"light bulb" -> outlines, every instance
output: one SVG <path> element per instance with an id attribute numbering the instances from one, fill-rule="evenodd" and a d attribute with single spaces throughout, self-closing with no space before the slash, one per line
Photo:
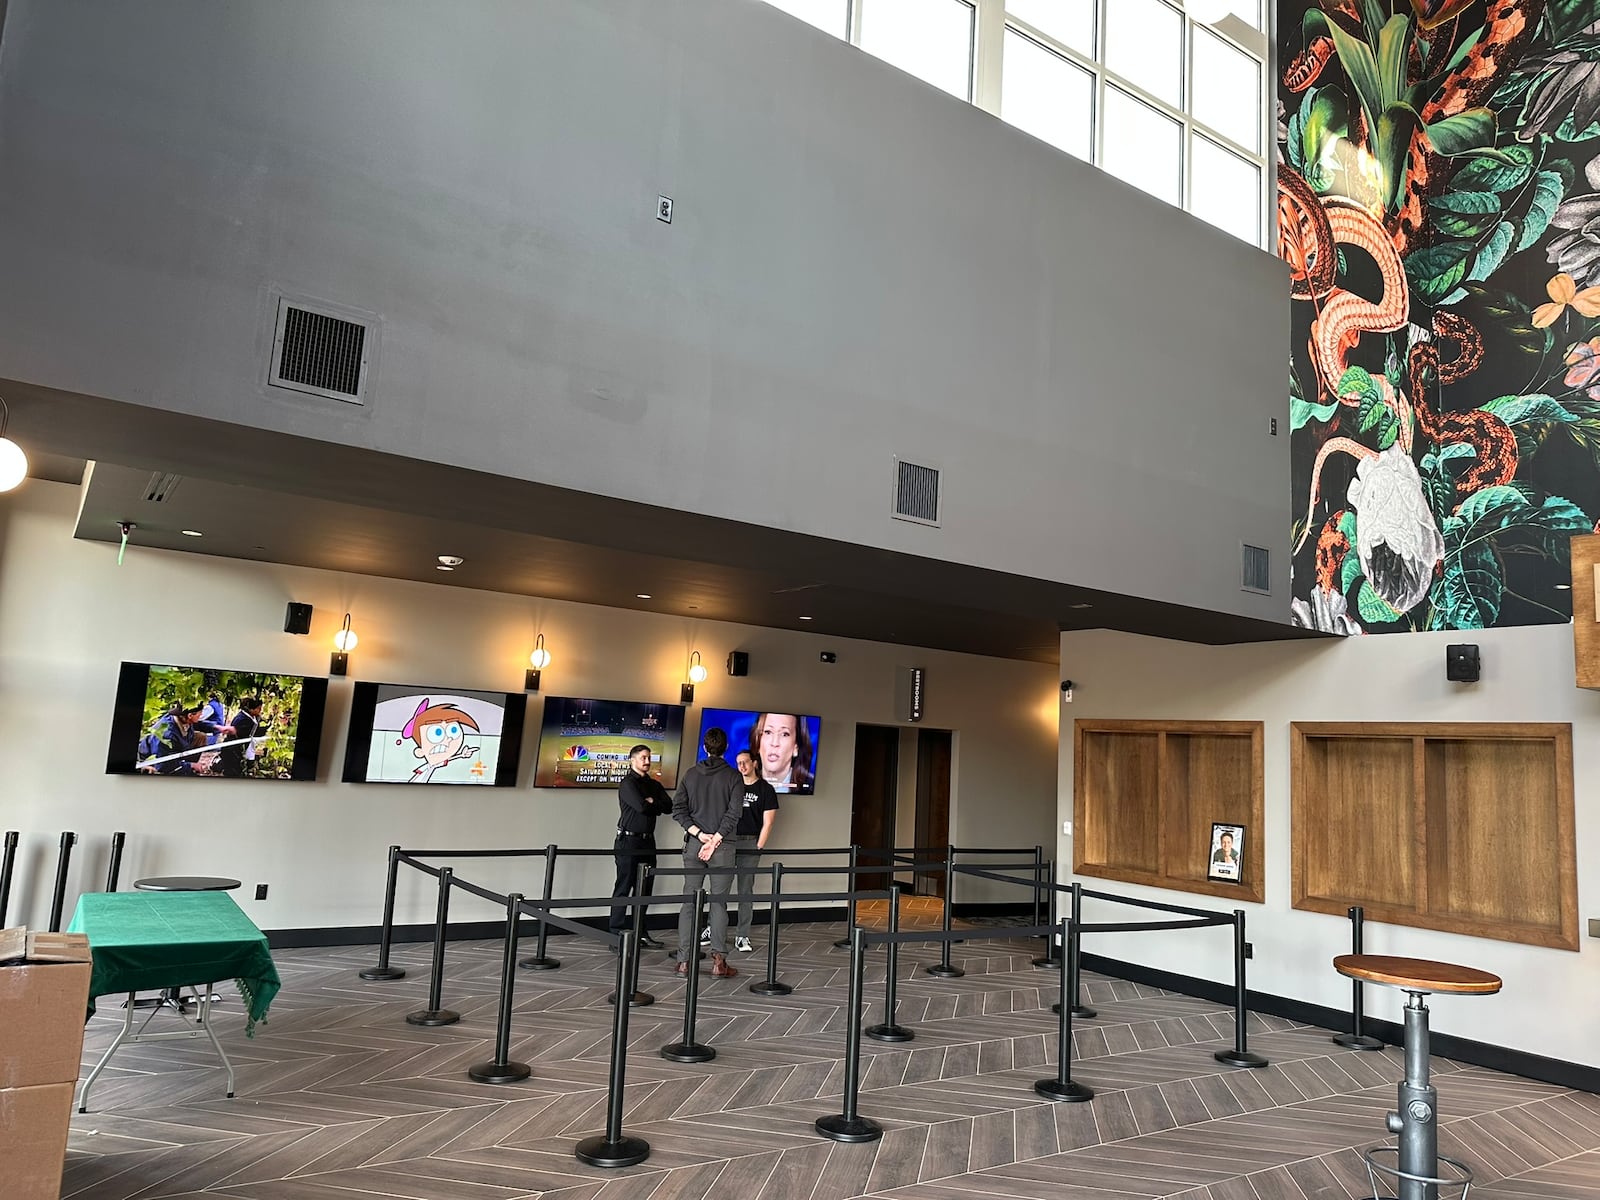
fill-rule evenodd
<path id="1" fill-rule="evenodd" d="M 531 652 L 529 659 L 530 665 L 536 669 L 541 670 L 548 666 L 551 661 L 551 656 L 549 652 L 541 647 Z"/>
<path id="2" fill-rule="evenodd" d="M 28 461 L 25 453 L 16 443 L 5 437 L 0 437 L 0 492 L 6 492 L 15 488 L 26 478 L 28 470 Z"/>
<path id="3" fill-rule="evenodd" d="M 707 670 L 701 663 L 695 663 L 689 668 L 688 677 L 690 681 L 697 684 L 703 682 L 707 677 Z"/>
<path id="4" fill-rule="evenodd" d="M 353 650 L 358 644 L 358 637 L 352 630 L 345 628 L 337 632 L 333 640 L 336 649 L 343 653 L 347 653 Z"/>

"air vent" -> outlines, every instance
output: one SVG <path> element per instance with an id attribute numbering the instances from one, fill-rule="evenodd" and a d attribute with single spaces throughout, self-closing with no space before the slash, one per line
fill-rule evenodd
<path id="1" fill-rule="evenodd" d="M 352 403 L 363 404 L 374 331 L 372 324 L 301 302 L 280 298 L 273 344 L 270 385 Z"/>
<path id="2" fill-rule="evenodd" d="M 938 469 L 897 459 L 895 498 L 893 518 L 937 526 L 939 522 L 939 495 L 940 473 Z"/>
<path id="3" fill-rule="evenodd" d="M 148 502 L 161 503 L 170 499 L 183 477 L 175 473 L 153 472 L 145 489 L 143 499 Z"/>
<path id="4" fill-rule="evenodd" d="M 1266 594 L 1271 594 L 1270 580 L 1269 551 L 1264 548 L 1241 543 L 1242 559 L 1242 567 L 1241 590 Z"/>

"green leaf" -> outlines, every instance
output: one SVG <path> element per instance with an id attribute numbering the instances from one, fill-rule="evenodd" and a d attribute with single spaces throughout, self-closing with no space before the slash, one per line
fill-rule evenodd
<path id="1" fill-rule="evenodd" d="M 1596 19 L 1593 0 L 1548 0 L 1545 16 L 1552 40 L 1559 45 L 1565 38 L 1581 32 Z"/>
<path id="2" fill-rule="evenodd" d="M 1394 211 L 1406 178 L 1409 149 L 1414 134 L 1421 125 L 1420 119 L 1414 111 L 1402 105 L 1393 105 L 1383 110 L 1372 130 L 1371 151 L 1380 169 L 1386 210 Z"/>
<path id="3" fill-rule="evenodd" d="M 1299 397 L 1290 397 L 1291 432 L 1299 429 L 1314 420 L 1324 422 L 1330 419 L 1339 406 L 1337 401 L 1324 405 L 1311 404 Z"/>
<path id="4" fill-rule="evenodd" d="M 1479 107 L 1464 110 L 1424 126 L 1424 132 L 1434 150 L 1441 155 L 1452 157 L 1493 148 L 1497 130 L 1495 114 L 1490 109 Z"/>
<path id="5" fill-rule="evenodd" d="M 1508 254 L 1515 239 L 1516 228 L 1510 221 L 1502 221 L 1485 241 L 1475 257 L 1471 268 L 1465 278 L 1470 281 L 1486 280 L 1497 270 Z"/>
<path id="6" fill-rule="evenodd" d="M 1339 381 L 1335 392 L 1340 398 L 1360 396 L 1364 408 L 1369 399 L 1375 400 L 1380 397 L 1379 389 L 1371 374 L 1364 368 L 1354 366 L 1346 368 Z"/>
<path id="7" fill-rule="evenodd" d="M 1398 14 L 1390 17 L 1379 32 L 1376 49 L 1376 69 L 1382 97 L 1382 106 L 1386 108 L 1404 100 L 1406 68 L 1411 44 L 1410 21 L 1404 16 Z"/>
<path id="8" fill-rule="evenodd" d="M 1428 303 L 1437 303 L 1462 281 L 1475 248 L 1472 243 L 1464 241 L 1447 241 L 1412 252 L 1404 261 L 1406 273 L 1414 291 Z"/>
<path id="9" fill-rule="evenodd" d="M 1480 283 L 1467 283 L 1461 288 L 1462 296 L 1456 310 L 1470 321 L 1486 338 L 1496 334 L 1505 348 L 1530 360 L 1525 368 L 1530 371 L 1548 352 L 1553 344 L 1554 336 L 1552 329 L 1533 327 L 1529 307 L 1520 297 L 1503 288 L 1492 288 Z"/>
<path id="10" fill-rule="evenodd" d="M 1537 452 L 1549 427 L 1558 424 L 1577 424 L 1578 417 L 1549 396 L 1541 394 L 1502 396 L 1484 405 L 1482 409 L 1499 417 L 1514 430 L 1517 440 L 1519 460 L 1526 461 Z"/>
<path id="11" fill-rule="evenodd" d="M 1467 192 L 1450 192 L 1428 201 L 1431 218 L 1440 231 L 1452 237 L 1475 238 L 1493 226 L 1500 219 L 1501 201 L 1498 193 L 1487 191 Z"/>
<path id="12" fill-rule="evenodd" d="M 1501 158 L 1479 157 L 1471 158 L 1457 170 L 1451 180 L 1452 187 L 1462 190 L 1486 190 L 1504 194 L 1526 183 L 1533 173 L 1534 151 L 1524 145 L 1513 145 L 1501 150 Z"/>
<path id="13" fill-rule="evenodd" d="M 1517 253 L 1531 246 L 1544 234 L 1564 196 L 1565 184 L 1561 175 L 1554 171 L 1542 170 L 1535 175 L 1527 213 L 1520 223 L 1520 230 L 1512 253 Z"/>
<path id="14" fill-rule="evenodd" d="M 1349 34 L 1334 20 L 1324 23 L 1333 41 L 1341 64 L 1355 91 L 1369 129 L 1375 129 L 1385 106 L 1382 88 L 1379 81 L 1377 63 L 1372 50 L 1365 42 Z"/>
<path id="15" fill-rule="evenodd" d="M 1498 617 L 1504 589 L 1500 563 L 1488 542 L 1463 543 L 1460 522 L 1447 521 L 1444 530 L 1445 551 L 1442 575 L 1432 594 L 1436 611 L 1434 627 L 1450 629 L 1480 629 L 1490 627 Z"/>
<path id="16" fill-rule="evenodd" d="M 1403 614 L 1396 610 L 1378 595 L 1368 580 L 1362 579 L 1357 598 L 1357 608 L 1363 624 L 1389 624 L 1400 620 Z"/>
<path id="17" fill-rule="evenodd" d="M 1315 96 L 1301 106 L 1304 117 L 1302 128 L 1302 152 L 1307 163 L 1320 165 L 1326 146 L 1331 139 L 1345 133 L 1348 128 L 1348 102 L 1341 88 L 1335 84 L 1315 90 Z"/>
<path id="18" fill-rule="evenodd" d="M 1361 569 L 1358 555 L 1355 549 L 1354 535 L 1352 533 L 1350 547 L 1341 565 L 1339 591 L 1347 595 L 1351 586 L 1361 574 Z"/>

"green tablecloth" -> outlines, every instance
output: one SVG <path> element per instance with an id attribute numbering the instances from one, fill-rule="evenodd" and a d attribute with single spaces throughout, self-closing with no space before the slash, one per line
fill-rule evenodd
<path id="1" fill-rule="evenodd" d="M 218 892 L 83 893 L 67 931 L 87 934 L 92 952 L 91 999 L 100 995 L 194 985 L 206 985 L 234 978 L 247 1005 L 247 1035 L 262 1020 L 281 985 L 263 934 L 228 895 Z"/>

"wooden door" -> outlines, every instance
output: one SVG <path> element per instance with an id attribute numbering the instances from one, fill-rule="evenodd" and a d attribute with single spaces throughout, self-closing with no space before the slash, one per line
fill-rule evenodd
<path id="1" fill-rule="evenodd" d="M 942 849 L 949 842 L 949 811 L 952 735 L 948 730 L 919 729 L 918 733 L 915 819 L 917 847 L 927 850 Z M 944 897 L 945 878 L 942 873 L 930 872 L 916 874 L 915 894 Z"/>
<path id="2" fill-rule="evenodd" d="M 882 851 L 894 846 L 898 769 L 899 728 L 857 724 L 856 731 L 854 779 L 852 801 L 851 842 L 863 848 L 858 862 L 862 865 L 889 865 Z M 887 872 L 869 872 L 858 875 L 857 887 L 864 889 L 886 889 L 892 876 Z"/>

